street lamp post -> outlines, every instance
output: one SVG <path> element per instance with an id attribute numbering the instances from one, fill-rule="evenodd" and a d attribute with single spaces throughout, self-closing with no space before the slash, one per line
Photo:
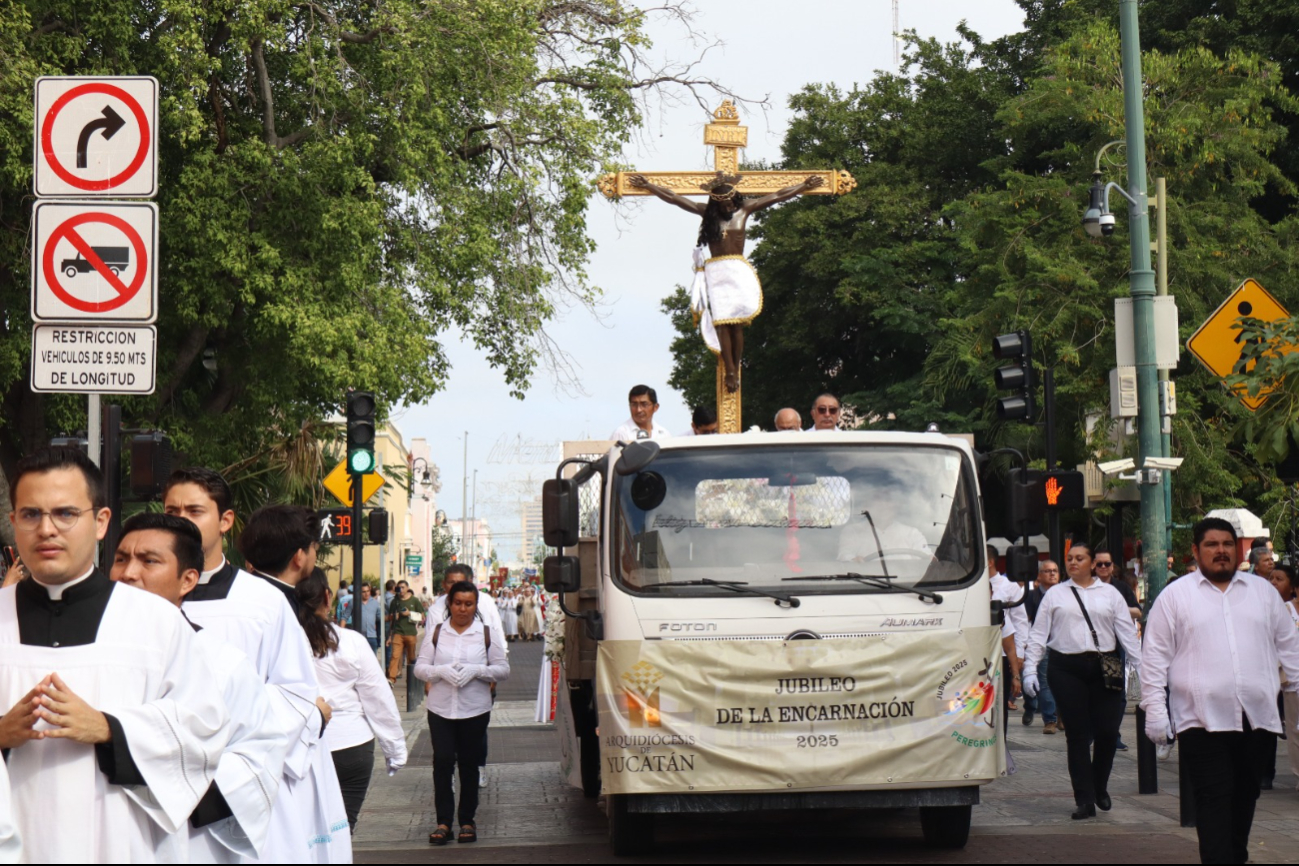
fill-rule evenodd
<path id="1" fill-rule="evenodd" d="M 1131 200 L 1129 229 L 1131 258 L 1130 292 L 1133 302 L 1134 343 L 1138 386 L 1138 412 L 1139 454 L 1142 467 L 1149 456 L 1162 457 L 1161 427 L 1155 342 L 1155 309 L 1156 281 L 1150 254 L 1151 239 L 1147 191 L 1145 138 L 1138 16 L 1138 0 L 1120 0 L 1120 25 L 1127 150 L 1128 193 Z M 1161 483 L 1142 483 L 1141 488 L 1141 531 L 1148 604 L 1153 602 L 1166 583 L 1166 572 L 1164 496 Z"/>
<path id="2" fill-rule="evenodd" d="M 1142 468 L 1149 457 L 1163 456 L 1155 340 L 1155 314 L 1156 276 L 1151 264 L 1149 213 L 1147 191 L 1145 131 L 1137 0 L 1119 0 L 1122 73 L 1124 92 L 1130 220 L 1130 294 L 1132 301 L 1138 397 L 1138 445 Z M 1146 483 L 1140 484 L 1141 526 L 1147 611 L 1168 579 L 1165 546 L 1167 523 L 1164 486 L 1151 477 L 1157 474 L 1162 482 L 1162 473 L 1144 473 Z M 1139 793 L 1158 793 L 1154 746 L 1144 734 L 1144 712 L 1137 711 Z"/>

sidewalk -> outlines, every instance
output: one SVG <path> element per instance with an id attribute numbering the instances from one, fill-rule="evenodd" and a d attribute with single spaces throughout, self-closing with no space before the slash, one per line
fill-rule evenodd
<path id="1" fill-rule="evenodd" d="M 971 841 L 963 852 L 932 851 L 919 842 L 919 821 L 914 811 L 764 816 L 682 817 L 655 834 L 661 843 L 647 862 L 804 862 L 814 849 L 818 860 L 850 862 L 864 857 L 902 862 L 1159 862 L 1198 862 L 1195 831 L 1179 827 L 1177 756 L 1158 764 L 1159 794 L 1137 795 L 1136 736 L 1133 714 L 1125 715 L 1122 738 L 1132 749 L 1117 755 L 1110 789 L 1115 808 L 1091 821 L 1071 821 L 1073 804 L 1065 761 L 1065 735 L 1043 736 L 1040 720 L 1026 728 L 1013 712 L 1008 736 L 1017 774 L 982 789 L 982 803 L 974 809 Z M 489 733 L 490 753 L 479 813 L 481 840 L 476 846 L 449 846 L 432 855 L 426 838 L 433 826 L 431 752 L 423 711 L 403 715 L 412 759 L 393 779 L 377 770 L 353 843 L 358 862 L 623 862 L 609 852 L 602 800 L 590 800 L 566 784 L 559 771 L 557 737 L 552 726 L 533 722 L 533 701 L 517 699 L 527 686 L 535 692 L 540 662 L 540 645 L 511 646 L 511 700 L 498 701 Z M 1251 839 L 1251 861 L 1257 863 L 1299 863 L 1299 801 L 1282 742 L 1275 790 L 1261 794 Z"/>

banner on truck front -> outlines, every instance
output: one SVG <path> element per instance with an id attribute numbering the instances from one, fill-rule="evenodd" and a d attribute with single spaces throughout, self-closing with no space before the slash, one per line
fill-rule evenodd
<path id="1" fill-rule="evenodd" d="M 603 790 L 612 794 L 782 790 L 866 785 L 971 784 L 1005 774 L 1006 760 L 1000 724 L 1002 679 L 999 627 L 982 627 L 841 639 L 776 641 L 602 641 L 598 652 L 597 685 Z"/>

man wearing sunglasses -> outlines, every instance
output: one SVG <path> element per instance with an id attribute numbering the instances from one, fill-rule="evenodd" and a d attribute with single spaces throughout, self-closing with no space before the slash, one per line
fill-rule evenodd
<path id="1" fill-rule="evenodd" d="M 811 430 L 819 432 L 837 430 L 840 419 L 841 408 L 839 399 L 832 394 L 824 393 L 817 397 L 812 408 L 813 426 Z"/>

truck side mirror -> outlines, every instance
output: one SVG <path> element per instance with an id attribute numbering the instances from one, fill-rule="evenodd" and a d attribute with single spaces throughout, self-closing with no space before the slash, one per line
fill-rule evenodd
<path id="1" fill-rule="evenodd" d="M 576 483 L 571 479 L 549 479 L 544 482 L 542 495 L 543 531 L 545 544 L 550 547 L 560 549 L 576 546 L 579 536 L 579 491 Z"/>
<path id="2" fill-rule="evenodd" d="M 543 565 L 543 581 L 546 591 L 552 593 L 569 593 L 578 592 L 581 587 L 580 560 L 576 557 L 570 556 L 552 556 L 545 559 Z"/>
<path id="3" fill-rule="evenodd" d="M 637 474 L 650 465 L 658 455 L 660 450 L 659 443 L 652 440 L 645 439 L 631 442 L 624 447 L 614 467 L 617 474 L 624 477 Z"/>

